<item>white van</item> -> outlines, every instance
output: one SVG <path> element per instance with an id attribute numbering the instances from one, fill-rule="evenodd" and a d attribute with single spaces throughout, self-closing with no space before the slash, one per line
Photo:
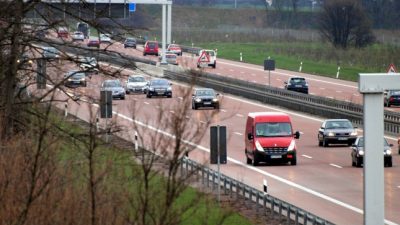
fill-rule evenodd
<path id="1" fill-rule="evenodd" d="M 216 68 L 216 59 L 217 55 L 216 51 L 213 50 L 203 49 L 199 51 L 199 57 L 197 61 L 197 66 L 198 68 L 202 67 L 206 67 L 211 66 L 214 68 Z"/>

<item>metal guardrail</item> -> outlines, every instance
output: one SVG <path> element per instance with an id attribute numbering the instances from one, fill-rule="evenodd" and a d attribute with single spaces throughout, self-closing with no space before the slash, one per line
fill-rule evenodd
<path id="1" fill-rule="evenodd" d="M 185 157 L 183 157 L 181 165 L 181 174 L 185 174 L 190 173 L 194 175 L 200 176 L 202 185 L 213 189 L 220 185 L 221 189 L 225 195 L 228 195 L 232 198 L 239 198 L 240 196 L 246 200 L 256 204 L 256 210 L 262 210 L 266 213 L 266 209 L 269 209 L 273 218 L 276 213 L 279 218 L 285 217 L 287 224 L 300 224 L 304 225 L 308 224 L 317 225 L 332 225 L 332 223 L 289 203 L 267 194 L 248 185 L 222 174 L 220 176 L 220 183 L 218 183 L 218 173 L 213 170 Z"/>
<path id="2" fill-rule="evenodd" d="M 194 83 L 197 85 L 209 87 L 222 92 L 240 96 L 272 105 L 276 105 L 296 111 L 303 112 L 328 118 L 346 118 L 359 127 L 363 127 L 363 106 L 358 104 L 312 95 L 304 94 L 252 82 L 208 73 L 197 72 L 193 75 L 189 73 L 181 73 L 164 70 L 164 76 L 168 78 L 190 83 Z M 400 114 L 395 112 L 385 111 L 384 118 L 384 129 L 386 133 L 397 136 L 400 132 Z"/>

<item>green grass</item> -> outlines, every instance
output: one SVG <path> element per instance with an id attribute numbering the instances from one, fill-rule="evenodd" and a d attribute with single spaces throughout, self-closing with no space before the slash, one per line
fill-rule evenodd
<path id="1" fill-rule="evenodd" d="M 218 57 L 221 58 L 239 61 L 240 57 L 240 52 L 242 52 L 244 61 L 248 63 L 259 65 L 263 65 L 263 61 L 269 57 L 276 60 L 276 68 L 294 71 L 298 71 L 300 66 L 300 62 L 303 62 L 302 68 L 302 72 L 330 77 L 336 77 L 339 64 L 341 68 L 339 78 L 346 80 L 357 81 L 358 77 L 358 73 L 386 72 L 386 67 L 385 62 L 389 63 L 394 60 L 387 51 L 389 47 L 382 45 L 375 45 L 365 49 L 336 50 L 328 44 L 320 43 L 296 42 L 279 42 L 257 43 L 228 43 L 212 42 L 210 43 L 200 43 L 197 45 L 206 48 L 218 49 Z M 381 56 L 377 61 L 372 58 Z"/>
<path id="2" fill-rule="evenodd" d="M 94 158 L 96 163 L 95 166 L 97 173 L 107 170 L 104 178 L 104 182 L 99 183 L 99 189 L 106 190 L 104 194 L 112 196 L 119 196 L 120 192 L 125 194 L 130 193 L 131 198 L 137 199 L 138 190 L 143 190 L 143 183 L 141 183 L 142 172 L 139 165 L 132 160 L 132 153 L 106 145 L 100 145 L 95 151 Z M 193 203 L 194 200 L 198 203 L 181 215 L 181 225 L 187 225 L 218 224 L 227 213 L 229 214 L 223 224 L 230 225 L 248 225 L 253 224 L 238 213 L 226 211 L 229 209 L 220 208 L 215 201 L 209 197 L 198 192 L 193 188 L 187 187 L 175 201 L 174 208 L 178 209 L 183 208 Z M 67 137 L 62 141 L 66 143 L 61 145 L 58 155 L 60 166 L 74 165 L 72 170 L 75 178 L 75 186 L 79 189 L 84 188 L 87 184 L 88 170 L 87 151 L 84 144 L 77 142 L 73 142 Z M 154 174 L 154 178 L 151 179 L 150 184 L 152 203 L 156 213 L 158 207 L 163 207 L 162 203 L 166 194 L 164 189 L 166 179 L 162 176 Z M 64 122 L 61 118 L 53 117 L 62 128 L 73 133 L 80 133 L 84 132 L 81 128 L 76 125 Z M 127 202 L 121 202 L 119 208 L 126 209 L 130 207 Z M 100 139 L 99 144 L 104 144 Z"/>

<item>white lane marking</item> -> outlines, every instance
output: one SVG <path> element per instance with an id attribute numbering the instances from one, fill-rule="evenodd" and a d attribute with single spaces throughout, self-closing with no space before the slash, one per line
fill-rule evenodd
<path id="1" fill-rule="evenodd" d="M 256 80 L 252 80 L 253 83 L 257 83 L 257 81 Z"/>
<path id="2" fill-rule="evenodd" d="M 240 117 L 244 117 L 243 116 L 242 114 L 236 114 L 236 116 Z"/>
<path id="3" fill-rule="evenodd" d="M 304 132 L 299 131 L 300 134 L 304 135 Z"/>
<path id="4" fill-rule="evenodd" d="M 218 72 L 217 75 L 221 75 L 222 74 Z"/>
<path id="5" fill-rule="evenodd" d="M 173 114 L 175 113 L 175 112 L 171 110 L 172 111 L 168 111 Z"/>
<path id="6" fill-rule="evenodd" d="M 191 117 L 187 116 L 184 118 L 191 119 L 189 118 Z"/>
<path id="7" fill-rule="evenodd" d="M 250 75 L 255 76 L 257 75 L 253 73 Z"/>
<path id="8" fill-rule="evenodd" d="M 149 102 L 145 102 L 143 103 L 149 105 L 150 103 Z"/>
<path id="9" fill-rule="evenodd" d="M 316 94 L 311 92 L 310 95 L 314 95 Z"/>
<path id="10" fill-rule="evenodd" d="M 333 164 L 332 164 L 332 163 L 328 165 L 338 168 L 344 168 L 340 166 L 339 165 Z"/>
<path id="11" fill-rule="evenodd" d="M 236 134 L 240 136 L 244 135 L 243 134 L 238 132 L 234 132 L 234 134 Z"/>
<path id="12" fill-rule="evenodd" d="M 200 123 L 205 124 L 207 123 L 204 121 L 200 121 Z"/>
<path id="13" fill-rule="evenodd" d="M 273 174 L 262 170 L 256 167 L 251 166 L 243 163 L 230 157 L 227 157 L 228 161 L 246 168 L 253 171 L 281 182 L 298 189 L 333 203 L 343 207 L 351 210 L 360 214 L 363 214 L 363 210 L 341 201 L 335 199 L 324 194 L 318 192 L 306 187 L 293 182 Z M 119 113 L 113 112 L 115 114 L 125 119 L 152 130 L 165 135 L 174 139 L 176 138 L 176 136 L 162 130 L 156 128 L 137 120 L 134 120 L 124 115 Z M 211 151 L 207 148 L 196 144 L 187 140 L 182 140 L 184 143 L 192 146 L 198 148 L 198 149 L 209 153 Z M 399 225 L 391 221 L 385 219 L 385 223 L 392 225 Z"/>
<path id="14" fill-rule="evenodd" d="M 397 188 L 400 188 L 400 186 L 397 186 Z"/>
<path id="15" fill-rule="evenodd" d="M 282 80 L 278 78 L 275 80 L 280 81 Z"/>
<path id="16" fill-rule="evenodd" d="M 306 158 L 312 159 L 313 157 L 306 155 L 303 154 L 302 156 Z"/>
<path id="17" fill-rule="evenodd" d="M 321 90 L 325 90 L 326 89 L 322 87 L 318 88 Z"/>
<path id="18" fill-rule="evenodd" d="M 331 96 L 327 96 L 327 98 L 331 99 L 335 99 Z"/>
<path id="19" fill-rule="evenodd" d="M 345 99 L 345 102 L 350 102 L 350 100 Z"/>
<path id="20" fill-rule="evenodd" d="M 358 89 L 358 86 L 354 85 L 355 86 L 350 85 L 342 84 L 329 81 L 319 80 L 319 79 L 307 77 L 307 80 L 311 80 L 323 83 L 335 85 L 352 88 L 354 89 Z M 244 68 L 253 70 L 264 71 L 264 70 L 260 68 L 256 68 L 245 66 L 244 66 L 237 64 L 233 64 L 225 62 L 221 62 L 221 61 L 218 63 L 223 64 L 224 64 L 232 66 Z M 295 77 L 291 74 L 289 74 L 287 73 L 274 71 L 274 73 L 284 75 L 290 77 Z"/>
<path id="21" fill-rule="evenodd" d="M 338 93 L 342 93 L 343 92 L 339 90 L 335 91 Z"/>
<path id="22" fill-rule="evenodd" d="M 363 214 L 363 210 L 358 208 L 351 205 L 335 199 L 324 194 L 318 192 L 306 187 L 293 182 L 257 168 L 243 163 L 230 157 L 227 157 L 228 161 L 246 168 L 253 171 L 269 177 L 276 180 L 303 191 L 315 196 L 319 197 L 325 200 L 351 210 L 360 214 Z M 176 138 L 176 136 L 164 131 L 149 125 L 137 120 L 135 120 L 117 112 L 113 111 L 113 113 L 122 118 L 135 123 L 141 126 L 145 127 L 149 129 L 165 135 L 174 139 Z M 210 149 L 194 143 L 187 140 L 182 139 L 183 142 L 197 148 L 200 150 L 210 153 Z M 299 114 L 290 112 L 291 114 L 296 115 L 300 117 L 307 118 L 318 121 L 317 119 Z M 257 105 L 267 108 L 273 109 L 277 108 L 265 106 L 260 104 L 249 102 L 250 104 Z M 385 223 L 392 225 L 399 225 L 391 221 L 385 219 Z M 91 103 L 95 107 L 99 108 L 99 104 Z M 235 99 L 234 96 L 230 98 Z"/>
<path id="23" fill-rule="evenodd" d="M 352 94 L 355 96 L 359 97 L 361 95 L 359 94 Z"/>
<path id="24" fill-rule="evenodd" d="M 220 109 L 220 111 L 224 112 L 228 112 L 224 109 Z"/>
<path id="25" fill-rule="evenodd" d="M 183 97 L 178 97 L 179 100 L 183 100 Z"/>

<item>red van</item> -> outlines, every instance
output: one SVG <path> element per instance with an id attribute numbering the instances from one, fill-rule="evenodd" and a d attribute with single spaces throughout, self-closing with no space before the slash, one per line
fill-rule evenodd
<path id="1" fill-rule="evenodd" d="M 145 46 L 144 44 L 143 56 L 150 55 L 154 55 L 159 56 L 158 49 L 158 42 L 156 41 L 146 41 Z"/>
<path id="2" fill-rule="evenodd" d="M 299 139 L 300 135 L 299 131 L 293 132 L 291 120 L 288 114 L 277 112 L 254 112 L 248 114 L 245 133 L 245 152 L 247 163 L 256 166 L 261 162 L 268 162 L 273 160 L 277 160 L 285 163 L 290 162 L 291 166 L 297 164 L 295 139 Z"/>

